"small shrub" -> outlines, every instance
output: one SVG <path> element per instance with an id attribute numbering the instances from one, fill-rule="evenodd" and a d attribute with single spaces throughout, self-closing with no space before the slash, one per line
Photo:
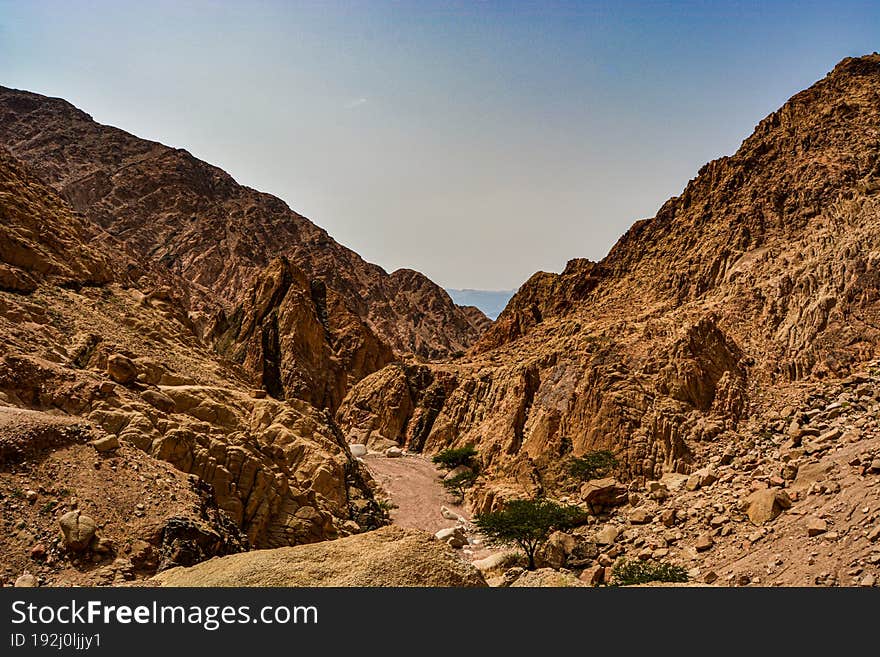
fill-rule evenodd
<path id="1" fill-rule="evenodd" d="M 659 562 L 622 560 L 616 564 L 612 570 L 612 580 L 615 585 L 622 586 L 644 584 L 652 582 L 665 582 L 672 583 L 687 582 L 689 578 L 686 569 L 681 566 Z"/>
<path id="2" fill-rule="evenodd" d="M 389 499 L 381 499 L 376 501 L 378 506 L 383 512 L 388 512 L 399 507 L 394 502 Z"/>
<path id="3" fill-rule="evenodd" d="M 613 453 L 607 450 L 597 450 L 588 452 L 581 457 L 573 457 L 568 465 L 568 471 L 574 477 L 585 480 L 592 479 L 606 475 L 616 467 L 617 461 Z"/>
<path id="4" fill-rule="evenodd" d="M 56 500 L 51 500 L 46 503 L 42 507 L 39 512 L 41 514 L 45 514 L 49 513 L 54 509 L 57 504 Z"/>
<path id="5" fill-rule="evenodd" d="M 502 543 L 516 544 L 525 552 L 530 570 L 535 569 L 535 554 L 537 549 L 547 538 L 553 530 L 564 529 L 582 523 L 585 516 L 584 512 L 576 506 L 562 505 L 547 499 L 534 500 L 509 500 L 501 510 L 476 515 L 473 520 L 474 525 L 485 535 Z"/>
<path id="6" fill-rule="evenodd" d="M 463 501 L 466 489 L 472 486 L 477 478 L 477 474 L 472 471 L 466 471 L 460 473 L 449 479 L 442 482 L 445 489 L 459 502 Z"/>
<path id="7" fill-rule="evenodd" d="M 432 462 L 446 468 L 452 469 L 461 465 L 471 466 L 477 454 L 477 452 L 471 444 L 461 448 L 451 448 L 443 450 L 432 457 Z"/>

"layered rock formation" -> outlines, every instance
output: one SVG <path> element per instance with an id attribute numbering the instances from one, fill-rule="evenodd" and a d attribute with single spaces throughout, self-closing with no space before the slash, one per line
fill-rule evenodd
<path id="1" fill-rule="evenodd" d="M 53 537 L 51 547 L 40 544 L 36 582 L 105 583 L 246 548 L 286 546 L 340 537 L 378 527 L 387 520 L 373 497 L 369 474 L 352 456 L 331 414 L 354 383 L 400 357 L 421 359 L 458 355 L 472 344 L 489 322 L 477 309 L 456 307 L 445 292 L 416 271 L 402 270 L 389 274 L 363 260 L 274 197 L 239 185 L 229 175 L 187 154 L 100 124 L 64 101 L 0 87 L 0 407 L 49 423 L 58 417 L 76 420 L 95 447 L 75 447 L 77 458 L 86 458 L 91 450 L 113 454 L 111 469 L 172 467 L 191 476 L 202 506 L 165 519 L 162 532 L 120 522 L 113 531 L 150 544 L 126 561 L 130 549 L 101 549 L 91 540 L 71 555 Z M 108 516 L 101 499 L 123 499 L 126 476 L 102 477 L 83 461 L 80 488 L 88 502 L 54 489 L 52 511 L 24 519 L 14 496 L 20 478 L 38 472 L 32 462 L 56 461 L 73 449 L 64 434 L 46 430 L 37 441 L 23 442 L 11 431 L 8 441 L 0 434 L 0 475 L 9 477 L 6 525 L 39 524 L 22 539 L 50 541 L 57 514 Z M 106 568 L 72 571 L 66 567 L 79 558 Z M 144 550 L 153 555 L 140 567 Z M 23 546 L 2 546 L 12 554 Z"/>
<path id="2" fill-rule="evenodd" d="M 205 485 L 202 511 L 169 513 L 159 530 L 129 526 L 129 536 L 152 545 L 151 569 L 196 561 L 247 546 L 272 547 L 324 540 L 378 526 L 384 520 L 368 486 L 369 476 L 352 457 L 341 434 L 323 405 L 331 405 L 316 382 L 282 368 L 301 356 L 335 358 L 325 352 L 299 352 L 286 361 L 284 350 L 301 348 L 302 327 L 314 327 L 319 345 L 335 327 L 320 320 L 311 297 L 301 298 L 303 280 L 288 263 L 282 267 L 292 278 L 273 303 L 264 303 L 259 283 L 242 329 L 230 340 L 228 349 L 242 348 L 254 362 L 270 362 L 259 342 L 267 307 L 281 319 L 275 328 L 280 347 L 281 383 L 297 393 L 274 398 L 253 385 L 247 356 L 242 367 L 224 359 L 204 340 L 180 298 L 183 290 L 165 285 L 156 264 L 138 263 L 122 243 L 76 212 L 22 163 L 0 149 L 0 251 L 4 271 L 0 286 L 0 407 L 9 417 L 29 419 L 0 435 L 0 483 L 4 484 L 3 520 L 8 529 L 29 524 L 15 493 L 26 484 L 39 492 L 46 484 L 37 464 L 55 462 L 78 483 L 75 490 L 40 493 L 55 500 L 32 520 L 48 526 L 30 527 L 24 542 L 48 539 L 60 513 L 84 508 L 106 519 L 106 504 L 123 499 L 145 469 L 160 472 L 163 462 L 193 476 L 194 487 Z M 108 582 L 120 572 L 134 572 L 124 564 L 111 572 L 67 573 L 63 554 L 44 544 L 36 553 L 51 556 L 34 564 L 45 581 Z M 344 346 L 351 358 L 326 375 L 348 376 L 344 368 L 370 367 L 354 347 Z M 103 567 L 125 557 L 115 550 L 96 551 L 85 556 Z M 88 459 L 96 451 L 113 453 L 110 465 Z M 52 428 L 64 418 L 80 427 L 72 433 Z M 126 532 L 125 515 L 115 527 L 117 548 Z M 240 539 L 212 539 L 230 534 L 224 523 L 243 534 Z M 166 547 L 175 535 L 189 547 Z M 165 559 L 161 554 L 181 552 L 191 556 Z M 77 457 L 75 467 L 58 454 Z M 3 545 L 11 561 L 16 548 Z M 44 427 L 28 434 L 27 426 Z M 94 439 L 95 448 L 80 444 Z M 115 471 L 109 479 L 102 468 Z M 152 492 L 175 494 L 172 489 Z"/>
<path id="3" fill-rule="evenodd" d="M 199 160 L 183 150 L 140 139 L 121 130 L 95 123 L 88 115 L 64 101 L 0 87 L 0 143 L 25 162 L 75 209 L 127 245 L 140 259 L 157 263 L 189 286 L 184 300 L 203 334 L 220 340 L 225 353 L 230 341 L 262 341 L 262 336 L 246 335 L 247 330 L 272 333 L 273 328 L 259 325 L 269 315 L 283 315 L 295 305 L 294 315 L 281 319 L 281 328 L 306 328 L 307 339 L 291 350 L 279 346 L 282 360 L 289 355 L 293 360 L 268 366 L 288 370 L 287 381 L 269 381 L 273 395 L 291 395 L 334 408 L 351 382 L 390 362 L 392 352 L 426 358 L 445 357 L 468 349 L 488 323 L 480 311 L 458 308 L 444 291 L 417 271 L 399 270 L 389 274 L 335 242 L 327 233 L 274 197 L 237 184 L 228 174 Z M 245 362 L 256 377 L 271 379 L 254 347 L 240 346 L 228 354 Z M 287 259 L 286 274 L 279 282 L 284 288 L 266 298 L 255 299 L 277 274 L 277 258 Z M 272 306 L 285 303 L 289 278 L 307 303 L 288 298 L 286 308 Z M 314 314 L 321 326 L 302 326 L 303 314 Z M 334 371 L 325 381 L 323 370 L 331 358 Z M 301 352 L 317 350 L 314 360 Z M 241 325 L 250 314 L 251 325 Z"/>
<path id="4" fill-rule="evenodd" d="M 667 201 L 654 218 L 635 223 L 601 262 L 571 261 L 562 274 L 537 273 L 521 288 L 493 326 L 463 360 L 414 372 L 391 365 L 357 384 L 336 415 L 352 440 L 378 435 L 429 453 L 448 446 L 476 444 L 484 464 L 484 483 L 475 497 L 479 509 L 495 504 L 500 496 L 555 490 L 563 459 L 600 448 L 615 452 L 621 478 L 656 478 L 667 472 L 687 473 L 699 466 L 705 441 L 735 441 L 742 418 L 759 413 L 774 390 L 808 378 L 839 377 L 878 353 L 880 317 L 880 195 L 880 55 L 843 60 L 834 71 L 763 120 L 735 154 L 707 164 L 679 196 Z"/>

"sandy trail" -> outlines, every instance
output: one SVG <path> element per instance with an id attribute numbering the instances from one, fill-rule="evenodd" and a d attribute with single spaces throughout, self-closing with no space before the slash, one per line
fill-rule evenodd
<path id="1" fill-rule="evenodd" d="M 414 528 L 434 533 L 443 528 L 456 526 L 458 521 L 442 518 L 439 507 L 443 506 L 469 521 L 470 517 L 462 506 L 454 504 L 452 498 L 442 486 L 439 470 L 427 458 L 417 455 L 406 455 L 396 458 L 390 458 L 377 454 L 369 454 L 363 458 L 373 475 L 397 507 L 391 510 L 390 515 L 393 522 L 401 527 Z"/>
<path id="2" fill-rule="evenodd" d="M 459 524 L 456 520 L 444 518 L 439 511 L 442 505 L 469 523 L 471 516 L 463 506 L 455 504 L 449 493 L 443 488 L 440 477 L 441 471 L 425 456 L 405 453 L 403 457 L 389 458 L 379 454 L 369 454 L 362 458 L 376 480 L 396 506 L 390 513 L 392 522 L 402 527 L 419 529 L 433 534 L 444 528 L 454 527 Z M 469 538 L 476 539 L 478 543 L 463 549 L 461 554 L 470 560 L 480 559 L 496 551 L 482 545 L 482 536 L 471 531 L 467 531 Z"/>

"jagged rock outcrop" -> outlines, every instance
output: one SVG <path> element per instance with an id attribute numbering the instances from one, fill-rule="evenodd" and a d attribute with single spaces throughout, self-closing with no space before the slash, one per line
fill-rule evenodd
<path id="1" fill-rule="evenodd" d="M 255 388 L 251 373 L 257 370 L 256 357 L 240 366 L 222 358 L 200 338 L 198 327 L 177 297 L 182 290 L 169 290 L 151 264 L 137 265 L 117 240 L 79 215 L 8 153 L 0 150 L 0 184 L 2 188 L 0 254 L 7 269 L 29 284 L 0 288 L 0 407 L 16 418 L 41 418 L 39 432 L 15 429 L 0 435 L 0 477 L 12 477 L 67 449 L 114 459 L 113 468 L 132 462 L 136 479 L 140 467 L 155 470 L 166 463 L 207 486 L 202 492 L 218 516 L 208 522 L 181 512 L 141 538 L 153 546 L 149 563 L 156 567 L 190 563 L 247 546 L 273 547 L 325 540 L 379 526 L 384 520 L 369 485 L 369 476 L 353 458 L 328 411 L 317 406 L 335 403 L 318 396 L 327 389 L 282 367 L 279 382 L 297 393 L 274 398 Z M 257 286 L 247 329 L 235 335 L 229 347 L 258 350 L 266 312 L 276 313 L 279 354 L 305 344 L 304 328 L 313 328 L 315 344 L 326 348 L 317 355 L 331 361 L 349 353 L 355 370 L 360 356 L 356 347 L 332 349 L 335 340 L 357 342 L 323 321 L 315 295 L 302 297 L 304 279 L 290 268 L 290 285 L 280 294 L 273 293 L 271 272 L 264 278 L 270 294 L 263 299 Z M 71 472 L 101 479 L 102 460 L 80 462 Z M 278 362 L 283 366 L 315 355 L 297 350 Z M 221 522 L 246 535 L 241 544 Z M 325 366 L 305 361 L 308 372 Z M 96 552 L 97 559 L 111 558 L 108 550 Z M 314 406 L 299 397 L 313 395 Z M 114 486 L 127 479 L 113 475 Z M 335 371 L 346 376 L 343 362 Z"/>
<path id="2" fill-rule="evenodd" d="M 339 425 L 347 428 L 348 442 L 366 444 L 375 451 L 396 445 L 405 446 L 415 451 L 421 451 L 449 392 L 455 388 L 456 376 L 424 366 L 395 363 L 365 378 L 355 386 L 355 392 L 348 397 L 336 415 Z"/>
<path id="3" fill-rule="evenodd" d="M 452 382 L 421 449 L 431 452 L 450 446 L 476 444 L 486 470 L 473 500 L 479 509 L 493 503 L 493 489 L 512 486 L 522 492 L 555 489 L 566 458 L 599 448 L 613 451 L 619 462 L 618 474 L 627 478 L 656 478 L 665 472 L 689 473 L 700 462 L 701 443 L 729 439 L 742 419 L 762 411 L 769 392 L 804 379 L 842 376 L 880 351 L 880 138 L 880 55 L 843 60 L 832 72 L 761 122 L 735 155 L 706 164 L 678 197 L 668 200 L 654 218 L 635 223 L 601 262 L 572 261 L 561 275 L 538 273 L 522 286 L 494 325 L 464 359 L 430 368 Z M 384 394 L 372 384 L 388 374 L 379 374 L 354 386 L 338 416 L 344 430 L 354 436 L 363 425 L 379 435 L 391 433 L 420 407 L 370 413 Z"/>
<path id="4" fill-rule="evenodd" d="M 112 234 L 119 237 L 141 257 L 157 262 L 194 285 L 189 303 L 198 310 L 206 298 L 222 300 L 231 314 L 256 278 L 275 258 L 285 256 L 303 272 L 311 284 L 324 286 L 338 298 L 326 307 L 330 323 L 340 305 L 363 322 L 380 340 L 401 355 L 413 354 L 428 358 L 444 357 L 469 348 L 485 326 L 485 318 L 455 305 L 444 290 L 416 271 L 402 269 L 389 274 L 334 241 L 327 233 L 293 211 L 278 198 L 237 184 L 229 175 L 181 150 L 138 138 L 119 129 L 98 124 L 91 117 L 62 100 L 0 87 L 0 144 L 27 163 L 72 206 Z M 347 324 L 348 317 L 336 321 Z"/>
<path id="5" fill-rule="evenodd" d="M 97 231 L 90 231 L 87 224 L 76 217 L 62 200 L 53 194 L 47 194 L 44 186 L 37 181 L 4 149 L 0 147 L 0 192 L 3 198 L 0 208 L 0 290 L 26 293 L 34 291 L 39 283 L 48 282 L 67 287 L 105 284 L 114 278 L 113 266 L 107 256 L 90 247 L 89 242 Z"/>
<path id="6" fill-rule="evenodd" d="M 541 272 L 535 274 L 524 283 L 492 325 L 486 331 L 472 350 L 477 353 L 488 351 L 494 347 L 513 341 L 527 333 L 547 317 L 565 313 L 575 307 L 577 303 L 585 299 L 601 280 L 603 270 L 601 265 L 585 259 L 576 259 L 568 262 L 564 271 L 560 274 Z"/>
<path id="7" fill-rule="evenodd" d="M 336 293 L 317 281 L 311 281 L 287 259 L 282 257 L 274 260 L 258 277 L 231 319 L 216 327 L 209 339 L 214 341 L 219 351 L 255 375 L 258 385 L 275 398 L 303 399 L 320 408 L 336 409 L 351 384 L 393 360 L 393 353 L 355 314 L 348 312 Z"/>

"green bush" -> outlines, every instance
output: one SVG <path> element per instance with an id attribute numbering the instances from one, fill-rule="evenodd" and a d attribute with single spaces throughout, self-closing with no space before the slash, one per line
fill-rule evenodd
<path id="1" fill-rule="evenodd" d="M 582 457 L 572 457 L 568 465 L 568 471 L 573 477 L 586 480 L 603 476 L 611 472 L 618 463 L 613 453 L 607 450 L 597 450 L 585 453 Z"/>
<path id="2" fill-rule="evenodd" d="M 432 457 L 432 461 L 436 464 L 447 468 L 452 469 L 461 465 L 471 466 L 478 453 L 472 445 L 468 445 L 460 448 L 451 448 L 443 450 Z"/>
<path id="3" fill-rule="evenodd" d="M 463 501 L 466 489 L 473 485 L 478 475 L 472 471 L 464 471 L 442 482 L 445 489 L 459 502 Z"/>
<path id="4" fill-rule="evenodd" d="M 686 569 L 681 566 L 664 563 L 648 561 L 635 561 L 621 560 L 612 568 L 612 581 L 614 585 L 622 586 L 644 584 L 652 582 L 687 582 L 689 578 Z"/>
<path id="5" fill-rule="evenodd" d="M 581 509 L 575 506 L 562 505 L 546 499 L 534 500 L 510 500 L 498 511 L 477 514 L 473 520 L 474 525 L 485 535 L 500 542 L 518 545 L 525 553 L 528 559 L 528 568 L 532 571 L 535 567 L 534 557 L 537 549 L 547 538 L 552 531 L 567 528 L 584 522 L 585 514 Z"/>
<path id="6" fill-rule="evenodd" d="M 394 509 L 398 508 L 398 505 L 389 499 L 378 499 L 377 502 L 378 507 L 384 512 L 389 512 Z"/>

